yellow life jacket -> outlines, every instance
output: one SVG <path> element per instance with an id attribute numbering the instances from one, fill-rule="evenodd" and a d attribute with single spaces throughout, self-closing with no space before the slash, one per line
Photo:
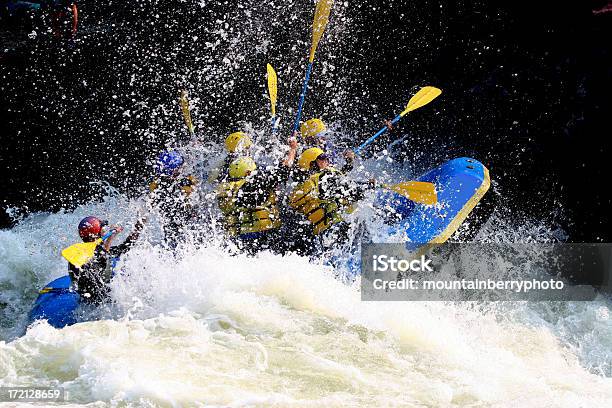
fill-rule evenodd
<path id="1" fill-rule="evenodd" d="M 262 205 L 251 208 L 236 205 L 236 200 L 242 187 L 246 180 L 242 179 L 237 181 L 230 181 L 222 183 L 219 187 L 217 193 L 217 198 L 219 206 L 226 220 L 224 220 L 228 233 L 232 236 L 265 231 L 280 228 L 281 224 L 280 215 L 276 201 L 276 194 L 273 190 Z"/>
<path id="2" fill-rule="evenodd" d="M 289 197 L 289 206 L 297 211 L 302 212 L 313 225 L 313 234 L 318 235 L 333 225 L 343 220 L 340 213 L 343 207 L 351 204 L 342 199 L 336 200 L 328 200 L 319 198 L 320 191 L 319 186 L 320 178 L 324 172 L 320 172 L 311 176 L 305 181 L 297 186 L 292 192 Z M 326 171 L 338 172 L 340 171 L 332 167 L 328 167 Z"/>

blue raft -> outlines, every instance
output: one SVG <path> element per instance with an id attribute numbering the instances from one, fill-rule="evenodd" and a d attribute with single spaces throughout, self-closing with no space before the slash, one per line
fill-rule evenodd
<path id="1" fill-rule="evenodd" d="M 405 234 L 406 241 L 416 245 L 442 243 L 449 239 L 457 230 L 488 190 L 490 186 L 490 179 L 488 169 L 478 161 L 470 158 L 459 158 L 451 160 L 419 177 L 418 181 L 430 182 L 435 184 L 438 198 L 438 204 L 431 206 L 418 204 L 393 192 L 383 191 L 379 193 L 375 202 L 375 206 L 400 215 L 400 221 L 388 227 L 386 236 Z"/>
<path id="2" fill-rule="evenodd" d="M 376 206 L 392 211 L 400 215 L 400 221 L 388 227 L 387 235 L 391 236 L 400 233 L 405 234 L 407 242 L 417 245 L 432 243 L 443 243 L 456 231 L 490 187 L 489 171 L 480 162 L 469 158 L 457 158 L 429 171 L 417 180 L 435 183 L 439 202 L 433 206 L 417 204 L 393 192 L 381 191 L 376 198 Z M 29 316 L 30 322 L 43 319 L 56 328 L 60 328 L 77 323 L 79 319 L 77 313 L 80 303 L 80 296 L 72 289 L 69 276 L 63 276 L 51 282 L 41 291 Z"/>
<path id="3" fill-rule="evenodd" d="M 80 295 L 71 288 L 71 278 L 67 275 L 54 280 L 39 292 L 39 295 L 29 315 L 29 323 L 33 322 L 37 320 L 47 320 L 50 325 L 57 328 L 60 328 L 77 323 L 78 320 L 76 312 L 80 304 Z"/>

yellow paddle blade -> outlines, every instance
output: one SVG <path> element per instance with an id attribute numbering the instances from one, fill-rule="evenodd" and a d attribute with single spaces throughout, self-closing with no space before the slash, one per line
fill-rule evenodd
<path id="1" fill-rule="evenodd" d="M 313 24 L 312 43 L 310 53 L 310 63 L 314 62 L 315 53 L 319 42 L 324 32 L 329 19 L 331 8 L 333 4 L 333 0 L 319 0 L 316 6 Z"/>
<path id="2" fill-rule="evenodd" d="M 408 113 L 421 107 L 429 103 L 440 95 L 442 92 L 441 90 L 435 87 L 427 86 L 422 88 L 410 99 L 408 104 L 406 108 L 400 115 L 402 117 Z"/>
<path id="3" fill-rule="evenodd" d="M 192 122 L 189 106 L 188 95 L 186 90 L 182 90 L 180 96 L 179 101 L 184 119 L 189 132 L 192 134 L 194 133 L 194 126 Z"/>
<path id="4" fill-rule="evenodd" d="M 61 254 L 66 260 L 78 268 L 79 268 L 90 260 L 94 255 L 96 247 L 103 241 L 99 239 L 93 242 L 81 243 L 75 244 L 69 247 L 64 249 Z"/>
<path id="5" fill-rule="evenodd" d="M 391 190 L 415 202 L 416 202 L 428 205 L 432 205 L 437 203 L 437 196 L 434 183 L 414 181 L 409 181 L 393 185 L 383 185 L 384 188 Z"/>
<path id="6" fill-rule="evenodd" d="M 277 75 L 275 71 L 271 65 L 267 63 L 267 74 L 268 88 L 271 102 L 271 106 L 272 116 L 276 116 L 276 110 L 275 112 L 276 107 L 277 97 Z"/>

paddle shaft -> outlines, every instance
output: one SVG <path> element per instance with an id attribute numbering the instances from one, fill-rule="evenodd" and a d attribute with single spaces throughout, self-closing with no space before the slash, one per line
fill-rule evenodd
<path id="1" fill-rule="evenodd" d="M 420 108 L 428 104 L 439 96 L 443 92 L 439 89 L 431 86 L 425 86 L 420 89 L 409 101 L 405 109 L 391 121 L 391 125 L 396 123 L 404 116 L 410 112 Z M 353 151 L 357 154 L 384 133 L 390 126 L 383 128 L 378 132 L 367 140 Z"/>
<path id="2" fill-rule="evenodd" d="M 385 126 L 374 135 L 368 139 L 362 144 L 358 147 L 353 150 L 355 154 L 360 154 L 358 153 L 362 150 L 383 134 L 388 130 L 388 126 Z M 391 122 L 391 124 L 394 124 L 398 122 L 401 118 L 401 114 L 398 114 Z"/>
<path id="3" fill-rule="evenodd" d="M 104 235 L 102 237 L 102 242 L 106 241 L 109 238 L 117 231 L 114 229 L 112 229 Z"/>
<path id="4" fill-rule="evenodd" d="M 300 122 L 302 111 L 303 106 L 305 99 L 306 94 L 309 80 L 312 70 L 313 62 L 309 62 L 307 69 L 306 74 L 301 93 L 295 122 L 293 128 L 294 132 L 298 130 Z"/>

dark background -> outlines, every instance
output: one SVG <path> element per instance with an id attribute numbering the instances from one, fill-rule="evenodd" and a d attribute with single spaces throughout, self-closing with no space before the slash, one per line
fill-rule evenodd
<path id="1" fill-rule="evenodd" d="M 355 140 L 363 140 L 379 128 L 380 120 L 396 115 L 417 86 L 433 84 L 445 91 L 435 104 L 411 116 L 401 129 L 372 146 L 380 151 L 401 132 L 410 131 L 406 152 L 424 169 L 461 155 L 476 157 L 490 169 L 498 197 L 515 212 L 563 226 L 573 241 L 610 241 L 609 136 L 611 62 L 610 47 L 612 13 L 593 13 L 608 1 L 576 1 L 572 4 L 547 0 L 526 2 L 392 0 L 384 2 L 337 2 L 318 54 L 304 115 L 320 115 L 355 132 Z M 280 108 L 289 124 L 302 80 L 313 9 L 311 1 L 261 3 L 247 0 L 230 6 L 167 1 L 138 2 L 94 1 L 79 3 L 81 23 L 75 40 L 58 39 L 45 32 L 44 15 L 18 19 L 2 14 L 0 37 L 0 207 L 18 207 L 21 213 L 69 208 L 100 195 L 100 188 L 88 183 L 101 179 L 132 195 L 141 191 L 150 168 L 147 162 L 166 142 L 186 138 L 176 100 L 178 88 L 188 88 L 196 106 L 194 113 L 201 137 L 216 141 L 244 124 L 268 121 L 264 64 L 271 61 L 279 73 Z M 10 219 L 0 211 L 0 226 L 10 226 Z M 38 34 L 34 39 L 26 36 L 34 28 Z M 205 45 L 220 41 L 215 49 Z"/>

